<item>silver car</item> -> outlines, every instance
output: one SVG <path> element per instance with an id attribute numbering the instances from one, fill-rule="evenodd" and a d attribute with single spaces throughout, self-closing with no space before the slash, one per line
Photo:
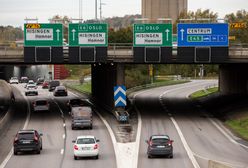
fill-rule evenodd
<path id="1" fill-rule="evenodd" d="M 38 111 L 50 111 L 50 105 L 48 101 L 49 100 L 43 99 L 38 99 L 40 100 L 35 100 L 33 103 L 33 108 L 35 112 Z"/>
<path id="2" fill-rule="evenodd" d="M 28 84 L 26 88 L 25 95 L 27 96 L 32 95 L 36 95 L 37 96 L 38 95 L 37 86 L 34 84 Z"/>

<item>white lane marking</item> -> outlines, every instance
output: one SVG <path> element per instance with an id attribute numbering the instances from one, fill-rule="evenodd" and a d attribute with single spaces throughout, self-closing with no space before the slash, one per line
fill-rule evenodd
<path id="1" fill-rule="evenodd" d="M 64 153 L 64 149 L 61 149 L 61 150 L 60 154 L 63 155 Z"/>
<path id="2" fill-rule="evenodd" d="M 186 141 L 186 140 L 183 135 L 182 132 L 177 123 L 173 117 L 170 117 L 170 118 L 174 125 L 178 133 L 180 138 L 187 153 L 194 167 L 195 168 L 200 168 L 200 167 L 193 154 L 193 153 L 190 148 Z"/>
<path id="3" fill-rule="evenodd" d="M 242 168 L 244 168 L 244 165 L 241 165 L 239 162 L 239 165 L 235 164 L 235 165 L 230 163 L 216 160 L 212 160 L 211 158 L 211 162 L 212 161 L 222 164 L 226 166 L 236 167 L 237 168 L 237 167 Z M 201 156 L 193 152 L 193 156 L 194 154 L 195 156 L 204 160 L 210 161 L 209 160 L 209 158 Z"/>
<path id="4" fill-rule="evenodd" d="M 66 127 L 66 124 L 64 122 L 63 127 Z"/>
<path id="5" fill-rule="evenodd" d="M 139 111 L 135 106 L 138 116 L 138 125 L 136 137 L 135 146 L 133 161 L 133 165 L 132 168 L 137 168 L 138 166 L 138 164 L 139 151 L 140 143 L 141 134 L 142 122 L 141 115 Z"/>
<path id="6" fill-rule="evenodd" d="M 110 135 L 113 145 L 115 153 L 116 158 L 117 168 L 127 168 L 125 167 L 133 168 L 137 168 L 138 164 L 139 149 L 141 130 L 142 125 L 140 113 L 138 111 L 138 126 L 137 130 L 136 141 L 133 143 L 118 143 L 116 139 L 113 131 L 107 121 L 98 111 L 95 111 L 96 113 L 105 125 Z M 72 92 L 70 93 L 76 97 L 80 97 L 78 95 Z"/>
<path id="7" fill-rule="evenodd" d="M 23 93 L 23 96 L 27 104 L 28 110 L 28 112 L 26 120 L 24 124 L 23 129 L 26 129 L 29 123 L 30 119 L 31 111 L 29 103 L 26 97 L 26 95 L 25 97 Z M 12 147 L 10 151 L 6 157 L 3 161 L 0 166 L 0 168 L 4 168 L 7 164 L 8 162 L 11 158 L 13 154 L 14 148 Z"/>
<path id="8" fill-rule="evenodd" d="M 65 134 L 64 135 L 63 133 L 62 138 L 65 139 Z"/>
<path id="9" fill-rule="evenodd" d="M 239 143 L 232 138 L 231 136 L 226 133 L 227 132 L 223 130 L 215 121 L 208 117 L 207 118 L 220 132 L 231 142 L 236 145 L 239 145 L 247 149 L 248 149 L 248 146 L 244 145 L 240 143 Z"/>
<path id="10" fill-rule="evenodd" d="M 192 163 L 194 167 L 195 168 L 200 168 L 200 167 L 194 156 L 192 151 L 189 146 L 180 128 L 176 121 L 171 115 L 170 113 L 169 117 L 172 122 L 174 125 L 182 142 L 188 156 Z M 163 96 L 168 93 L 171 92 L 173 92 L 180 89 L 186 89 L 184 88 L 188 86 L 183 86 L 184 87 L 173 88 L 175 89 L 170 89 L 162 93 L 159 97 L 159 101 L 163 108 L 166 110 L 165 106 L 163 102 Z M 197 84 L 191 85 L 187 87 L 198 86 L 199 84 L 198 82 Z"/>

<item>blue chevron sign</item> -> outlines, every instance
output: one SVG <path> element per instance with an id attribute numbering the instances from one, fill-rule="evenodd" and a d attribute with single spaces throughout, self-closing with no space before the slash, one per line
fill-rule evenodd
<path id="1" fill-rule="evenodd" d="M 123 85 L 119 86 L 115 86 L 114 89 L 114 95 L 115 107 L 125 107 L 127 103 L 126 102 L 126 87 Z"/>

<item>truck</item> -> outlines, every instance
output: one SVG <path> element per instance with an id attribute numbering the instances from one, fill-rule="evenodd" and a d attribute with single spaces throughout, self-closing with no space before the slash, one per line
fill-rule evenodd
<path id="1" fill-rule="evenodd" d="M 92 108 L 89 106 L 81 106 L 77 107 L 72 107 L 70 114 L 71 114 L 71 127 L 73 131 L 76 128 L 87 128 L 92 129 L 93 127 L 93 119 Z"/>

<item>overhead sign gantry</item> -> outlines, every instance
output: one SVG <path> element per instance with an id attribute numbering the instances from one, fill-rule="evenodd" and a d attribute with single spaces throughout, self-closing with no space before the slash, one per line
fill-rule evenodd
<path id="1" fill-rule="evenodd" d="M 216 62 L 216 63 L 225 61 L 228 56 L 229 36 L 229 25 L 226 23 L 188 23 L 190 24 L 184 23 L 180 23 L 177 28 L 178 44 L 178 53 L 177 55 L 180 62 L 194 62 L 205 63 Z"/>
<path id="2" fill-rule="evenodd" d="M 97 61 L 98 62 L 105 62 L 107 58 L 108 35 L 108 25 L 103 23 L 88 24 L 80 23 L 71 23 L 70 22 L 68 31 L 69 37 L 69 62 L 71 63 L 86 62 L 93 63 Z"/>
<path id="3" fill-rule="evenodd" d="M 28 23 L 24 24 L 24 62 L 27 63 L 42 63 L 63 62 L 63 25 L 61 24 L 54 24 L 34 23 Z"/>
<path id="4" fill-rule="evenodd" d="M 133 36 L 134 58 L 134 62 L 139 63 L 159 63 L 166 62 L 167 59 L 171 57 L 172 53 L 172 24 L 167 24 L 161 23 L 163 24 L 134 24 L 133 27 Z"/>

